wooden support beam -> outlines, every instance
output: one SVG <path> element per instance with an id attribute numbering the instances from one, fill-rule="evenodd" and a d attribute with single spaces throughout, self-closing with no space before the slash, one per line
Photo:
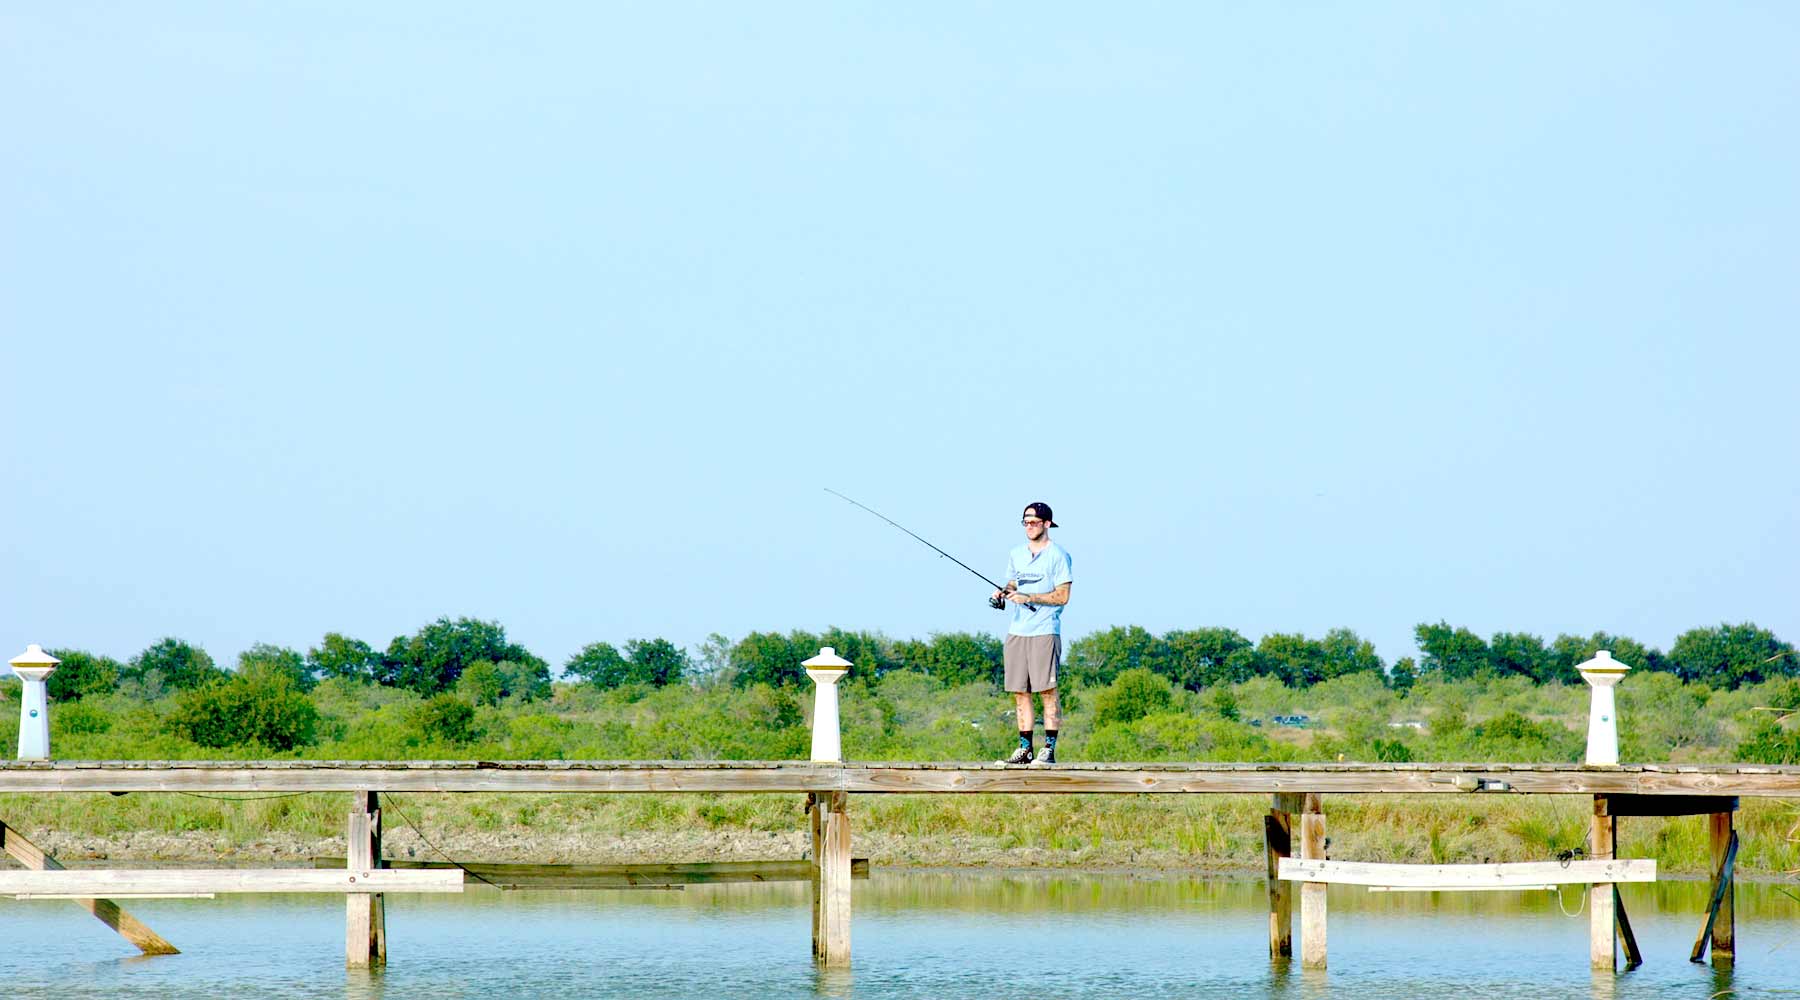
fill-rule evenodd
<path id="1" fill-rule="evenodd" d="M 206 893 L 367 893 L 372 892 L 455 893 L 463 891 L 462 871 L 429 870 L 348 872 L 305 869 L 77 869 L 57 871 L 0 871 L 0 895 L 66 895 L 108 897 L 115 895 L 156 895 Z"/>
<path id="2" fill-rule="evenodd" d="M 818 877 L 818 865 L 810 858 L 802 860 L 620 864 L 544 864 L 478 861 L 452 862 L 433 860 L 383 860 L 382 868 L 394 870 L 431 869 L 464 871 L 469 879 L 480 885 L 509 890 L 595 890 L 668 889 L 694 884 L 781 882 L 810 882 Z M 851 862 L 852 878 L 860 881 L 870 878 L 870 859 L 858 857 Z M 347 858 L 321 856 L 310 859 L 314 868 L 344 869 Z"/>
<path id="3" fill-rule="evenodd" d="M 1715 869 L 1722 884 L 1718 891 L 1719 904 L 1712 932 L 1712 960 L 1715 965 L 1732 964 L 1735 960 L 1735 860 L 1739 847 L 1738 838 L 1733 828 L 1733 815 L 1729 812 L 1718 812 L 1709 816 L 1709 838 Z"/>
<path id="4" fill-rule="evenodd" d="M 1323 969 L 1327 964 L 1327 884 L 1308 881 L 1301 886 L 1302 968 Z M 1307 792 L 1304 796 L 1301 818 L 1301 858 L 1311 860 L 1325 860 L 1326 825 L 1322 809 L 1322 795 Z"/>
<path id="5" fill-rule="evenodd" d="M 851 898 L 852 894 L 850 829 L 847 809 L 849 796 L 843 792 L 829 792 L 814 796 L 809 811 L 814 835 L 815 861 L 818 866 L 818 877 L 814 884 L 814 959 L 824 966 L 847 966 L 850 961 Z"/>
<path id="6" fill-rule="evenodd" d="M 1277 876 L 1283 880 L 1400 888 L 1425 888 L 1451 891 L 1460 890 L 1539 888 L 1553 885 L 1656 881 L 1657 863 L 1654 859 L 1632 859 L 1431 865 L 1295 859 L 1281 861 Z"/>
<path id="7" fill-rule="evenodd" d="M 148 956 L 178 954 L 179 950 L 109 898 L 87 898 L 69 897 Z M 38 871 L 65 871 L 62 864 L 13 829 L 0 822 L 0 845 L 6 853 L 28 868 Z"/>
<path id="8" fill-rule="evenodd" d="M 1611 815 L 1615 817 L 1662 817 L 1704 815 L 1735 812 L 1741 807 L 1737 796 L 1613 794 L 1609 796 Z"/>
<path id="9" fill-rule="evenodd" d="M 1622 944 L 1625 958 L 1625 967 L 1627 971 L 1637 968 L 1643 964 L 1643 959 L 1626 911 L 1616 885 L 1613 891 L 1613 904 L 1615 909 L 1619 939 Z"/>
<path id="10" fill-rule="evenodd" d="M 1734 893 L 1734 867 L 1739 844 L 1736 836 L 1726 823 L 1724 849 L 1720 852 L 1716 825 L 1713 830 L 1715 863 L 1706 919 L 1690 954 L 1690 962 L 1700 962 L 1710 941 L 1715 950 L 1714 965 L 1726 965 L 1734 962 L 1734 927 L 1728 926 L 1721 930 L 1719 917 L 1732 918 L 1730 907 Z M 1723 958 L 1718 953 L 1721 937 L 1728 950 Z"/>
<path id="11" fill-rule="evenodd" d="M 1616 921 L 1612 883 L 1593 883 L 1589 891 L 1590 921 L 1590 964 L 1594 970 L 1616 971 Z M 1595 795 L 1587 858 L 1591 861 L 1609 861 L 1614 859 L 1616 826 L 1610 811 L 1609 796 Z"/>
<path id="12" fill-rule="evenodd" d="M 1279 863 L 1292 855 L 1293 815 L 1302 809 L 1302 796 L 1289 793 L 1278 793 L 1272 796 L 1271 808 L 1264 822 L 1269 912 L 1269 946 L 1271 959 L 1289 959 L 1292 955 L 1292 923 L 1293 887 L 1279 878 Z"/>
<path id="13" fill-rule="evenodd" d="M 384 897 L 378 893 L 351 893 L 346 895 L 346 965 L 355 968 L 382 966 L 387 964 Z M 362 791 L 354 794 L 352 808 L 348 815 L 346 869 L 351 872 L 372 872 L 383 868 L 381 844 L 381 822 L 378 792 Z"/>

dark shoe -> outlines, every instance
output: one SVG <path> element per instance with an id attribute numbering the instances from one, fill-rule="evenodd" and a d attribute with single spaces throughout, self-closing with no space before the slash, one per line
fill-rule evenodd
<path id="1" fill-rule="evenodd" d="M 1050 747 L 1046 746 L 1039 749 L 1035 759 L 1030 762 L 1033 766 L 1050 766 L 1056 764 L 1055 750 Z"/>
<path id="2" fill-rule="evenodd" d="M 1031 764 L 1033 760 L 1032 751 L 1030 747 L 1022 745 L 1015 749 L 1011 756 L 995 762 L 1001 764 Z"/>

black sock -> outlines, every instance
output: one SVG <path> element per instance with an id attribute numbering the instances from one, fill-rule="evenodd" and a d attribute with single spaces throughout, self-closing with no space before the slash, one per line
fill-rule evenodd
<path id="1" fill-rule="evenodd" d="M 1019 734 L 1019 742 L 1021 747 L 1028 750 L 1032 749 L 1033 739 L 1033 731 L 1021 731 Z"/>
<path id="2" fill-rule="evenodd" d="M 1046 728 L 1045 733 L 1045 744 L 1048 749 L 1054 751 L 1057 743 L 1058 730 Z"/>

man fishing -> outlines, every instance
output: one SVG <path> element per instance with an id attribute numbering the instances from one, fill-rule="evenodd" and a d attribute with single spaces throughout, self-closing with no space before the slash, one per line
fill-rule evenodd
<path id="1" fill-rule="evenodd" d="M 1049 765 L 1055 764 L 1059 722 L 1057 675 L 1061 655 L 1060 616 L 1069 599 L 1072 579 L 1072 561 L 1068 552 L 1050 539 L 1049 529 L 1056 526 L 1050 505 L 1035 501 L 1024 508 L 1021 522 L 1027 541 L 1009 551 L 1005 588 L 993 592 L 992 600 L 1012 603 L 1012 618 L 1004 644 L 1004 687 L 1013 694 L 1019 734 L 1016 751 L 999 763 Z M 1044 747 L 1033 756 L 1034 718 L 1031 695 L 1035 691 L 1042 701 L 1045 738 Z"/>

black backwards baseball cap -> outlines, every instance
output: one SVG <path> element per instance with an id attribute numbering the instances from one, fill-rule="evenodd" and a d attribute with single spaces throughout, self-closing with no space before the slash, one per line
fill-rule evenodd
<path id="1" fill-rule="evenodd" d="M 1022 514 L 1040 518 L 1048 523 L 1049 527 L 1058 527 L 1053 518 L 1051 506 L 1042 502 L 1033 502 L 1026 505 Z"/>

